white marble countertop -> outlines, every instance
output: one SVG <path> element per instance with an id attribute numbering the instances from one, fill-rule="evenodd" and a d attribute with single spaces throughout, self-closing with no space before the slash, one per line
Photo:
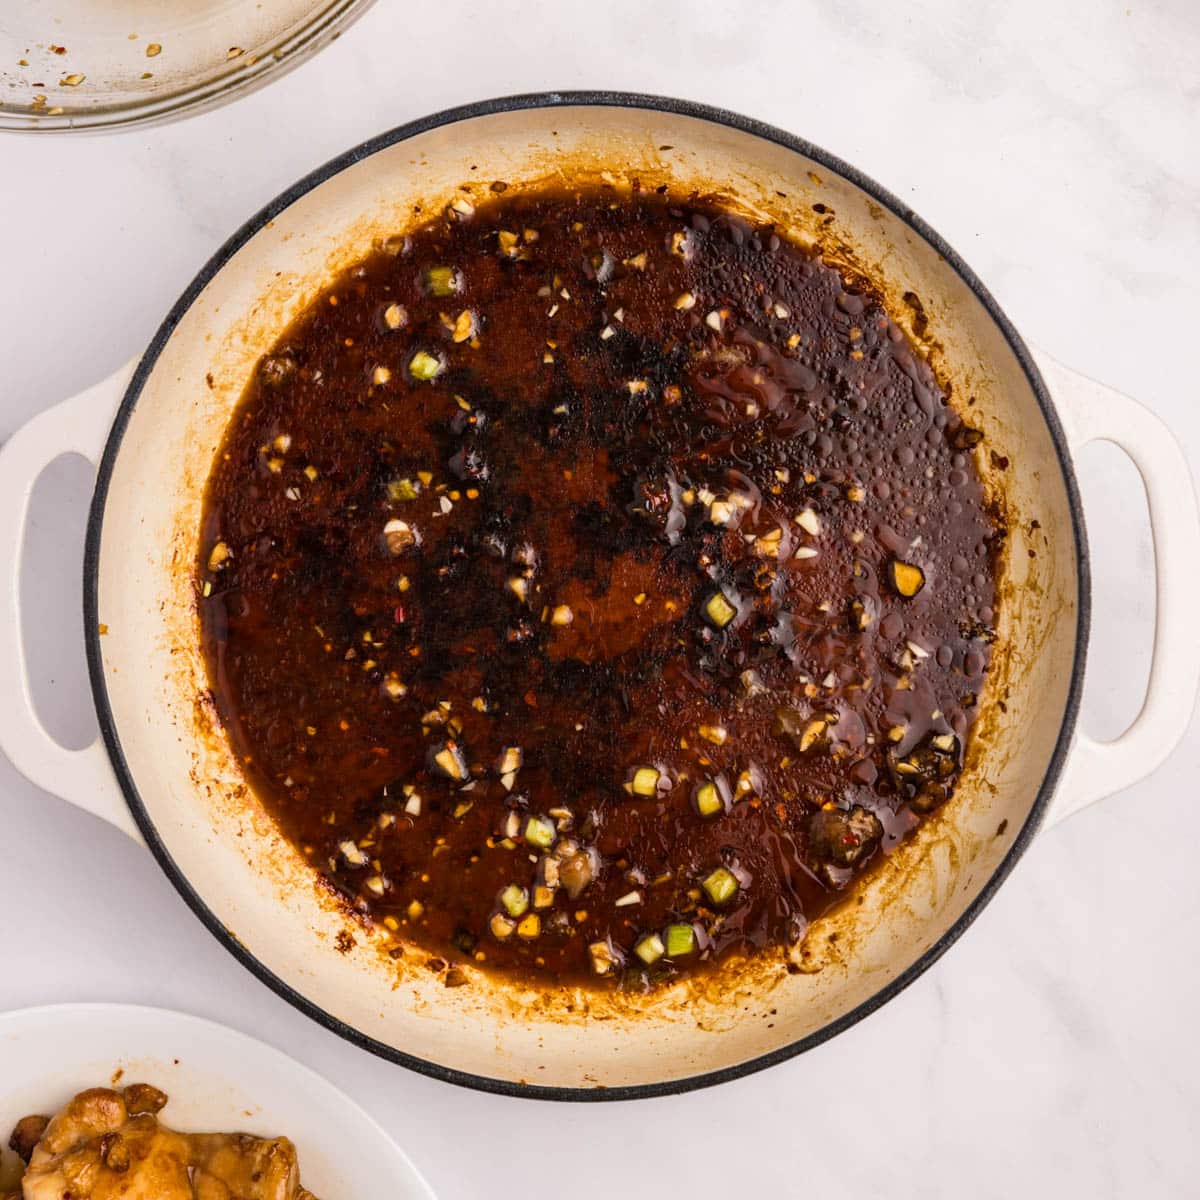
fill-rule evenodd
<path id="1" fill-rule="evenodd" d="M 726 106 L 789 128 L 854 163 L 913 205 L 963 253 L 1029 340 L 1146 402 L 1171 424 L 1200 470 L 1195 282 L 1200 273 L 1200 9 L 1190 0 L 912 0 L 905 4 L 682 0 L 533 3 L 383 1 L 318 59 L 247 100 L 178 125 L 102 138 L 0 138 L 0 440 L 39 410 L 101 377 L 142 348 L 170 304 L 219 242 L 287 183 L 361 139 L 430 111 L 490 95 L 551 88 L 606 87 L 674 94 Z M 545 1190 L 582 1200 L 613 1195 L 948 1197 L 1195 1195 L 1199 1163 L 1200 874 L 1193 837 L 1172 832 L 1196 803 L 1200 724 L 1194 717 L 1186 744 L 1151 778 L 1043 835 L 966 937 L 915 985 L 853 1030 L 792 1062 L 713 1091 L 633 1104 L 555 1106 L 486 1096 L 434 1082 L 357 1051 L 292 1010 L 236 964 L 189 913 L 150 857 L 120 834 L 34 789 L 0 760 L 0 1010 L 66 1000 L 126 1000 L 181 1008 L 230 1024 L 281 1046 L 349 1091 L 390 1129 L 447 1199 Z M 1096 564 L 1096 620 L 1087 692 L 1087 727 L 1111 736 L 1133 713 L 1147 668 L 1152 606 L 1151 555 L 1132 468 L 1111 446 L 1089 450 L 1080 462 Z M 38 601 L 30 632 L 47 719 L 79 745 L 93 728 L 77 630 L 79 557 L 88 479 L 81 467 L 59 464 L 42 486 L 30 569 Z"/>

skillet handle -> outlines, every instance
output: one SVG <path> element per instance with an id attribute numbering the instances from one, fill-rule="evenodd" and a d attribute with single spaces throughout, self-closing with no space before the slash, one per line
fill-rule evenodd
<path id="1" fill-rule="evenodd" d="M 78 751 L 64 748 L 51 737 L 37 716 L 33 701 L 23 640 L 20 590 L 21 568 L 31 493 L 39 476 L 48 465 L 64 453 L 79 453 L 97 466 L 116 411 L 137 363 L 130 362 L 96 385 L 34 417 L 0 448 L 0 712 L 0 749 L 26 778 L 41 788 L 112 824 L 141 843 L 142 839 L 125 802 L 101 739 Z"/>
<path id="2" fill-rule="evenodd" d="M 1079 730 L 1063 778 L 1044 822 L 1048 827 L 1096 801 L 1127 787 L 1155 770 L 1177 745 L 1189 725 L 1200 681 L 1200 636 L 1197 632 L 1194 600 L 1200 587 L 1200 515 L 1188 461 L 1179 442 L 1157 416 L 1133 399 L 1069 369 L 1041 351 L 1034 355 L 1066 428 L 1072 454 L 1093 440 L 1108 440 L 1121 448 L 1135 464 L 1145 485 L 1155 557 L 1156 617 L 1151 668 L 1144 704 L 1131 726 L 1112 742 L 1099 742 Z"/>

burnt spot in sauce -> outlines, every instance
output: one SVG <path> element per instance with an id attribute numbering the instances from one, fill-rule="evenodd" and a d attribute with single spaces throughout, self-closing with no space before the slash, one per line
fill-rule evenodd
<path id="1" fill-rule="evenodd" d="M 792 944 L 890 849 L 951 798 L 976 716 L 994 638 L 999 528 L 987 510 L 974 458 L 979 440 L 874 294 L 774 232 L 716 207 L 650 194 L 516 192 L 494 185 L 486 204 L 459 203 L 337 278 L 265 355 L 234 416 L 210 477 L 196 561 L 204 646 L 216 709 L 258 795 L 325 884 L 365 919 L 446 959 L 537 979 L 647 988 L 730 956 Z"/>

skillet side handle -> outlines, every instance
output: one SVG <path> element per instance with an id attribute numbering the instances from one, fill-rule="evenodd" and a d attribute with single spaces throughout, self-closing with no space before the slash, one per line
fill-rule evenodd
<path id="1" fill-rule="evenodd" d="M 39 720 L 34 706 L 22 634 L 21 569 L 30 500 L 35 483 L 45 468 L 59 456 L 75 451 L 97 465 L 116 411 L 136 365 L 133 361 L 89 389 L 35 416 L 0 448 L 0 682 L 0 749 L 20 772 L 35 785 L 108 822 L 141 843 L 142 838 L 127 807 L 105 749 L 99 738 L 83 750 L 69 750 L 55 741 Z"/>
<path id="2" fill-rule="evenodd" d="M 1145 485 L 1155 557 L 1156 616 L 1151 669 L 1144 704 L 1131 726 L 1112 742 L 1100 742 L 1079 731 L 1055 799 L 1046 815 L 1045 826 L 1053 825 L 1099 799 L 1123 789 L 1154 771 L 1177 745 L 1189 725 L 1200 681 L 1200 636 L 1196 631 L 1194 599 L 1200 586 L 1200 513 L 1189 465 L 1179 442 L 1155 414 L 1125 395 L 1066 368 L 1045 353 L 1037 352 L 1035 357 L 1066 427 L 1073 454 L 1093 440 L 1107 440 L 1120 447 L 1134 463 Z"/>

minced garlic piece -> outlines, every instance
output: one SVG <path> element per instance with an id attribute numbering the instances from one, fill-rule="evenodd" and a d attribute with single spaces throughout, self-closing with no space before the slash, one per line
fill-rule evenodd
<path id="1" fill-rule="evenodd" d="M 812 536 L 819 536 L 821 532 L 821 526 L 819 518 L 812 508 L 806 508 L 794 517 L 795 521 L 804 531 Z"/>

